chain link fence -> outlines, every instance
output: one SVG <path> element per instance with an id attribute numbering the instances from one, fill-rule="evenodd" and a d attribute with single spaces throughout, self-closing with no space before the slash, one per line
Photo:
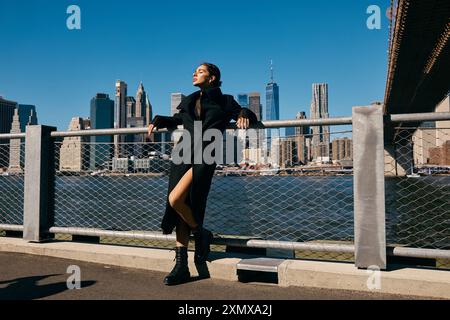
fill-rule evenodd
<path id="1" fill-rule="evenodd" d="M 24 175 L 25 161 L 24 156 L 25 144 L 19 139 L 13 139 L 10 141 L 1 140 L 0 149 L 0 224 L 11 225 L 23 225 L 24 181 Z"/>
<path id="2" fill-rule="evenodd" d="M 170 163 L 167 155 L 172 147 L 172 143 L 138 143 L 89 142 L 90 138 L 82 137 L 71 137 L 55 143 L 55 169 L 56 173 L 55 182 L 55 205 L 54 226 L 59 227 L 73 227 L 119 231 L 159 231 L 160 218 L 165 206 L 164 199 L 167 191 Z M 126 244 L 148 244 L 148 242 L 126 240 Z"/>
<path id="3" fill-rule="evenodd" d="M 302 242 L 352 243 L 353 239 L 353 182 L 350 153 L 338 148 L 351 149 L 351 144 L 342 140 L 336 150 L 335 161 L 332 155 L 332 143 L 319 160 L 312 147 L 312 135 L 271 138 L 273 160 L 270 153 L 264 154 L 259 150 L 244 149 L 241 164 L 218 165 L 210 191 L 206 210 L 205 225 L 218 236 L 229 238 L 257 239 Z M 74 227 L 118 231 L 160 231 L 160 224 L 165 208 L 171 162 L 170 155 L 174 146 L 173 142 L 137 143 L 91 143 L 88 138 L 72 137 L 56 142 L 55 219 L 55 227 Z M 135 240 L 104 237 L 101 242 L 164 247 L 171 247 L 174 245 L 158 241 Z M 223 251 L 225 246 L 214 246 L 212 250 Z M 327 258 L 342 255 L 320 253 Z M 343 133 L 327 134 L 332 137 Z"/>
<path id="4" fill-rule="evenodd" d="M 234 172 L 230 170 L 213 179 L 207 210 L 209 215 L 205 218 L 209 225 L 214 225 L 217 232 L 227 235 L 238 235 L 269 240 L 300 242 L 319 241 L 353 241 L 353 184 L 352 171 L 344 169 L 344 165 L 351 168 L 351 159 L 346 159 L 347 163 L 343 165 L 336 159 L 333 164 L 332 149 L 328 148 L 322 158 L 314 154 L 312 143 L 313 136 L 309 134 L 275 138 L 271 137 L 271 151 L 278 152 L 278 159 L 272 162 L 278 163 L 278 167 L 261 165 L 248 159 L 243 166 Z"/>
<path id="5" fill-rule="evenodd" d="M 404 126 L 395 128 L 395 135 L 392 145 L 389 149 L 390 153 L 386 158 L 385 168 L 386 172 L 386 211 L 387 227 L 386 234 L 388 244 L 408 247 L 450 250 L 450 127 L 447 122 L 433 122 L 431 123 L 424 123 L 419 127 L 408 127 Z"/>

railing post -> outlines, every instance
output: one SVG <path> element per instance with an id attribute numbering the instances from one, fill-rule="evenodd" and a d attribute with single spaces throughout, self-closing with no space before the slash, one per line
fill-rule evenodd
<path id="1" fill-rule="evenodd" d="M 23 239 L 32 242 L 44 241 L 47 235 L 43 231 L 47 230 L 53 223 L 54 199 L 55 159 L 54 142 L 50 135 L 51 131 L 56 131 L 56 128 L 45 126 L 38 125 L 34 126 L 27 126 L 26 132 L 25 151 L 25 170 L 24 203 L 24 226 Z"/>
<path id="2" fill-rule="evenodd" d="M 377 267 L 381 269 L 386 269 L 386 246 L 385 223 L 385 194 L 384 171 L 384 128 L 382 106 L 372 106 L 368 107 L 353 107 L 353 121 L 354 175 L 354 221 L 355 263 L 356 267 L 361 268 Z"/>

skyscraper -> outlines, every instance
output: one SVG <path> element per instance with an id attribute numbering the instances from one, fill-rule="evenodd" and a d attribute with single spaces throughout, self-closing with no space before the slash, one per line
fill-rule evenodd
<path id="1" fill-rule="evenodd" d="M 312 131 L 313 136 L 312 139 L 313 157 L 314 161 L 321 162 L 330 162 L 330 130 L 329 126 L 313 126 Z M 328 107 L 328 84 L 323 83 L 312 84 L 311 119 L 316 119 L 329 118 Z"/>
<path id="2" fill-rule="evenodd" d="M 114 124 L 114 101 L 111 100 L 107 94 L 99 93 L 91 99 L 90 106 L 90 111 L 91 129 L 104 129 L 113 128 Z M 100 167 L 105 166 L 112 159 L 112 143 L 113 141 L 112 136 L 91 136 L 90 163 L 90 169 L 95 170 Z"/>
<path id="3" fill-rule="evenodd" d="M 115 128 L 126 128 L 127 105 L 127 84 L 123 81 L 118 80 L 116 83 L 115 104 Z"/>
<path id="4" fill-rule="evenodd" d="M 288 137 L 295 136 L 296 134 L 296 127 L 288 127 L 286 128 L 285 129 L 285 136 Z"/>
<path id="5" fill-rule="evenodd" d="M 115 107 L 115 123 L 114 128 L 126 128 L 127 108 L 127 85 L 124 81 L 116 80 Z M 119 148 L 119 144 L 125 141 L 125 137 L 122 135 L 115 135 L 114 137 L 115 153 L 115 157 L 120 157 L 123 152 Z"/>
<path id="6" fill-rule="evenodd" d="M 290 167 L 294 165 L 296 161 L 297 146 L 295 137 L 285 137 L 287 138 L 280 139 L 279 156 L 279 166 L 285 168 Z"/>
<path id="7" fill-rule="evenodd" d="M 83 118 L 83 126 L 85 130 L 91 130 L 91 122 L 90 117 L 86 118 Z"/>
<path id="8" fill-rule="evenodd" d="M 308 126 L 302 126 L 298 127 L 292 127 L 286 128 L 286 136 L 292 136 L 305 135 L 309 135 L 310 133 L 310 127 Z M 303 112 L 298 112 L 296 116 L 296 120 L 298 120 L 307 119 L 306 114 L 306 113 L 302 111 Z"/>
<path id="9" fill-rule="evenodd" d="M 152 107 L 151 103 L 150 103 L 148 95 L 146 93 L 146 125 L 147 125 L 151 122 L 153 118 L 153 114 Z"/>
<path id="10" fill-rule="evenodd" d="M 143 117 L 144 119 L 145 123 L 147 123 L 146 114 L 146 108 L 147 96 L 142 82 L 140 82 L 136 95 L 135 104 L 136 102 L 135 109 L 135 117 Z"/>
<path id="11" fill-rule="evenodd" d="M 310 133 L 310 127 L 308 126 L 303 126 L 299 127 L 296 127 L 295 130 L 295 135 L 309 135 Z M 304 112 L 298 112 L 296 116 L 296 119 L 300 120 L 303 119 L 307 119 L 306 113 Z"/>
<path id="12" fill-rule="evenodd" d="M 0 97 L 0 133 L 9 133 L 11 129 L 11 125 L 13 120 L 14 113 L 17 106 L 17 102 L 7 100 Z"/>
<path id="13" fill-rule="evenodd" d="M 279 89 L 278 84 L 274 82 L 273 71 L 273 65 L 271 60 L 270 72 L 271 70 L 271 78 L 269 82 L 266 87 L 266 111 L 265 120 L 279 120 Z M 271 145 L 271 140 L 273 136 L 279 137 L 279 129 L 267 129 L 267 150 L 269 153 L 272 148 Z M 276 156 L 278 159 L 278 153 Z"/>
<path id="14" fill-rule="evenodd" d="M 37 125 L 38 123 L 36 108 L 34 105 L 29 105 L 19 104 L 19 110 L 18 110 L 21 132 L 25 132 L 26 130 L 26 126 L 29 125 Z"/>
<path id="15" fill-rule="evenodd" d="M 181 101 L 186 97 L 181 93 L 172 93 L 171 96 L 171 116 L 179 112 L 176 108 L 180 105 Z"/>
<path id="16" fill-rule="evenodd" d="M 249 104 L 249 98 L 248 94 L 244 93 L 240 93 L 242 94 L 238 94 L 237 97 L 238 101 L 237 101 L 241 107 L 243 107 L 247 108 Z"/>
<path id="17" fill-rule="evenodd" d="M 89 152 L 87 152 L 89 147 L 86 143 L 88 141 L 88 137 L 65 137 L 62 144 L 60 148 L 60 162 L 59 171 L 65 171 L 80 172 L 84 170 L 88 167 L 89 161 Z M 84 120 L 79 117 L 73 117 L 69 126 L 69 131 L 76 131 L 85 130 L 84 125 Z"/>
<path id="18" fill-rule="evenodd" d="M 279 86 L 274 82 L 273 77 L 273 67 L 271 67 L 271 81 L 267 84 L 266 89 L 266 120 L 279 120 Z"/>
<path id="19" fill-rule="evenodd" d="M 252 92 L 254 93 L 250 93 L 248 99 L 249 102 L 248 107 L 250 110 L 254 112 L 257 117 L 258 121 L 261 121 L 262 119 L 262 109 L 260 93 L 256 92 Z"/>
<path id="20" fill-rule="evenodd" d="M 152 108 L 142 82 L 140 82 L 136 94 L 136 98 L 132 97 L 127 97 L 127 128 L 146 127 L 151 120 L 152 114 Z M 129 156 L 142 157 L 144 153 L 146 145 L 144 143 L 147 137 L 145 134 L 136 134 L 132 135 L 126 135 L 126 142 L 130 143 L 126 148 L 126 154 Z"/>
<path id="21" fill-rule="evenodd" d="M 310 134 L 310 130 L 309 126 L 301 126 L 299 127 L 292 127 L 286 128 L 286 137 L 287 137 L 286 141 L 290 140 L 294 141 L 295 149 L 294 147 L 293 159 L 292 157 L 294 163 L 305 164 L 309 161 L 308 156 L 308 151 L 307 140 Z M 296 116 L 296 120 L 306 119 L 306 112 L 298 112 Z"/>
<path id="22" fill-rule="evenodd" d="M 312 139 L 310 137 L 311 131 L 309 126 L 302 126 L 300 127 L 296 127 L 295 129 L 295 133 L 297 145 L 297 154 L 298 162 L 303 164 L 307 164 L 310 160 L 308 156 L 309 152 L 310 153 L 308 140 Z M 306 113 L 304 112 L 301 112 L 297 113 L 296 119 L 307 119 Z"/>
<path id="23" fill-rule="evenodd" d="M 134 97 L 129 96 L 126 100 L 127 110 L 127 123 L 129 119 L 136 116 L 136 101 Z"/>
<path id="24" fill-rule="evenodd" d="M 8 173 L 14 173 L 19 174 L 23 173 L 23 161 L 21 161 L 21 139 L 10 139 L 10 147 L 9 164 Z M 21 133 L 21 126 L 19 118 L 19 111 L 16 107 L 13 118 L 12 127 L 10 133 L 14 134 L 15 133 Z"/>
<path id="25" fill-rule="evenodd" d="M 332 141 L 332 160 L 338 161 L 341 160 L 353 160 L 353 144 L 352 139 L 346 138 L 340 138 Z"/>
<path id="26" fill-rule="evenodd" d="M 261 157 L 265 154 L 260 150 L 264 150 L 263 146 L 261 145 L 264 140 L 265 130 L 261 129 L 257 129 L 257 134 L 256 141 L 247 141 L 246 143 L 252 150 L 247 154 L 253 157 L 253 161 L 255 159 L 259 160 L 256 162 L 260 163 L 264 162 L 265 157 Z M 262 111 L 261 98 L 260 93 L 256 92 L 249 93 L 249 104 L 248 108 L 255 113 L 258 121 L 262 121 Z"/>
<path id="27" fill-rule="evenodd" d="M 0 133 L 10 133 L 11 128 L 13 120 L 14 113 L 17 106 L 17 102 L 7 100 L 0 97 Z M 4 140 L 0 139 L 0 169 L 7 169 L 9 165 L 9 140 Z"/>

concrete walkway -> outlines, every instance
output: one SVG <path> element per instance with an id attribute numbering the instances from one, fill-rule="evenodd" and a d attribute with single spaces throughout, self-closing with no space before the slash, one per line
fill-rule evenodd
<path id="1" fill-rule="evenodd" d="M 132 299 L 205 300 L 240 300 L 317 299 L 410 299 L 410 297 L 390 295 L 363 293 L 348 291 L 293 287 L 287 288 L 282 288 L 275 285 L 250 284 L 210 279 L 195 281 L 175 287 L 167 287 L 161 283 L 166 273 L 109 266 L 63 259 L 12 253 L 0 253 L 0 300 L 13 299 Z M 67 273 L 67 268 L 72 265 L 79 266 L 81 273 L 81 290 L 68 290 L 67 281 L 73 273 Z"/>
<path id="2" fill-rule="evenodd" d="M 208 262 L 209 279 L 195 281 L 199 273 L 196 269 L 190 252 L 190 269 L 194 282 L 175 287 L 167 287 L 162 284 L 162 279 L 173 266 L 174 252 L 168 250 L 76 243 L 68 242 L 28 243 L 20 239 L 0 238 L 0 299 L 16 298 L 21 299 L 222 299 L 249 299 L 253 300 L 280 299 L 408 299 L 421 297 L 450 299 L 450 271 L 395 267 L 391 271 L 381 272 L 380 289 L 369 289 L 367 284 L 370 274 L 365 270 L 358 270 L 352 264 L 296 260 L 285 260 L 278 267 L 278 284 L 237 283 L 237 264 L 250 256 L 213 253 L 210 257 L 212 262 Z M 69 276 L 66 269 L 71 265 L 78 265 L 81 271 L 82 290 L 67 290 L 66 281 Z"/>

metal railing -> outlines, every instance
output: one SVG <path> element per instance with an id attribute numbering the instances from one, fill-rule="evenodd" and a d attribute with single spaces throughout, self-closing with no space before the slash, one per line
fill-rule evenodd
<path id="1" fill-rule="evenodd" d="M 261 168 L 248 164 L 249 169 L 244 170 L 221 166 L 213 180 L 207 204 L 205 223 L 214 233 L 224 236 L 237 236 L 278 241 L 306 242 L 311 241 L 353 241 L 353 180 L 351 174 L 337 175 L 333 170 L 339 171 L 339 167 L 293 166 L 276 169 Z M 113 158 L 114 144 L 107 143 L 71 142 L 72 150 L 68 141 L 56 143 L 56 159 L 55 202 L 54 227 L 65 227 L 90 228 L 115 231 L 159 231 L 161 218 L 165 208 L 170 166 L 170 160 L 161 158 L 158 151 L 149 151 L 163 149 L 164 145 L 171 149 L 172 143 L 149 143 L 117 144 L 123 152 L 119 163 L 116 159 L 96 167 L 93 158 L 100 154 L 106 159 Z"/>
<path id="2" fill-rule="evenodd" d="M 5 139 L 0 139 L 0 193 L 1 197 L 0 206 L 0 229 L 4 230 L 21 231 L 23 223 L 23 215 L 24 191 L 25 145 L 23 141 L 25 134 L 19 135 L 2 135 Z"/>
<path id="3" fill-rule="evenodd" d="M 264 121 L 264 128 L 353 125 L 356 131 L 353 143 L 354 170 L 345 169 L 344 165 L 292 163 L 284 163 L 276 170 L 249 164 L 244 170 L 233 170 L 229 167 L 218 167 L 209 195 L 205 224 L 218 235 L 214 244 L 231 246 L 355 254 L 355 263 L 359 268 L 375 265 L 385 268 L 387 255 L 449 259 L 448 232 L 448 207 L 445 197 L 449 189 L 448 176 L 438 177 L 436 172 L 405 186 L 410 177 L 378 178 L 393 171 L 388 166 L 396 168 L 395 174 L 402 176 L 398 169 L 404 165 L 398 153 L 379 153 L 383 148 L 383 125 L 398 122 L 426 120 L 450 120 L 450 114 L 393 115 L 384 119 L 380 107 L 354 109 L 353 117 L 307 120 Z M 36 241 L 52 233 L 117 238 L 141 241 L 174 241 L 174 235 L 161 235 L 159 226 L 165 206 L 170 160 L 168 156 L 173 147 L 172 141 L 151 143 L 147 142 L 113 143 L 113 139 L 100 141 L 92 137 L 107 138 L 112 135 L 144 135 L 146 128 L 93 130 L 58 132 L 53 128 L 38 126 L 27 132 L 28 171 L 35 173 L 32 153 L 43 152 L 51 164 L 46 173 L 38 177 L 29 175 L 25 189 L 39 196 L 44 206 L 27 205 L 27 197 L 1 196 L 0 205 L 0 229 L 22 231 L 21 220 L 15 220 L 6 203 L 23 200 L 24 222 L 32 232 L 24 232 L 24 238 Z M 397 128 L 393 145 L 400 143 L 401 147 L 384 146 L 388 150 L 406 148 L 404 141 L 414 138 L 421 129 L 413 131 L 402 139 L 402 129 Z M 278 139 L 281 146 L 280 155 L 296 146 L 302 145 L 305 141 L 295 141 L 295 137 Z M 367 192 L 385 190 L 386 196 L 369 198 Z M 19 194 L 10 191 L 11 184 L 0 178 L 0 186 L 8 185 L 3 194 Z M 38 190 L 32 186 L 49 180 L 54 184 Z M 47 223 L 44 227 L 36 221 L 44 216 Z M 336 131 L 327 134 L 328 138 L 345 133 Z M 48 141 L 40 144 L 42 149 L 36 150 L 36 141 Z M 424 205 L 417 192 L 432 206 Z M 0 135 L 0 138 L 18 138 L 12 135 Z M 382 260 L 375 261 L 372 257 L 380 255 Z M 415 164 L 414 171 L 425 168 Z M 379 226 L 373 231 L 366 226 Z M 429 178 L 434 179 L 431 184 L 424 180 Z M 412 197 L 413 203 L 403 203 Z M 366 114 L 369 109 L 377 113 Z"/>
<path id="4" fill-rule="evenodd" d="M 385 181 L 386 189 L 386 202 L 387 228 L 386 233 L 388 244 L 418 248 L 443 249 L 450 250 L 450 121 L 445 121 L 424 122 L 420 127 L 408 127 L 407 122 L 403 122 L 402 126 L 394 128 L 396 134 L 392 142 L 391 152 L 394 156 L 386 157 L 385 171 L 387 176 Z"/>

